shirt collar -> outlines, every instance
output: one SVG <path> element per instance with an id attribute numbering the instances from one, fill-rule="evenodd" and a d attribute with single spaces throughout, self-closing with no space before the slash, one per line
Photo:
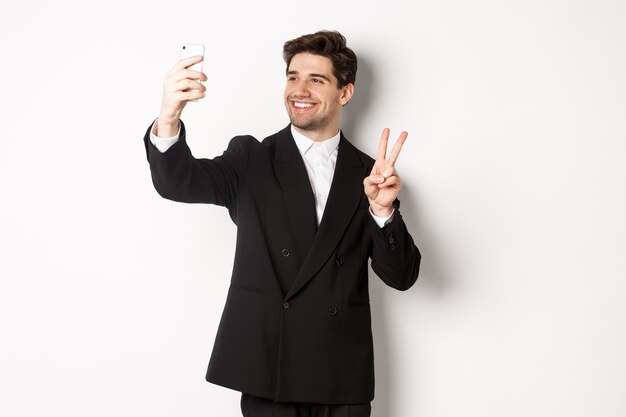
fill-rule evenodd
<path id="1" fill-rule="evenodd" d="M 340 131 L 338 131 L 336 135 L 330 138 L 320 142 L 316 142 L 310 139 L 303 135 L 295 129 L 293 125 L 291 125 L 291 132 L 297 146 L 301 154 L 304 155 L 310 148 L 313 144 L 318 143 L 323 146 L 329 156 L 336 148 L 337 148 L 340 140 Z"/>

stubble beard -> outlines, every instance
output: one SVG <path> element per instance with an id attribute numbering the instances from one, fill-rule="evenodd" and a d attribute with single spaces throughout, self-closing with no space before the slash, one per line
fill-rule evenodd
<path id="1" fill-rule="evenodd" d="M 328 126 L 330 119 L 330 115 L 310 115 L 306 117 L 298 117 L 299 115 L 295 113 L 290 109 L 288 113 L 292 125 L 300 129 L 309 131 L 314 130 L 321 130 Z"/>

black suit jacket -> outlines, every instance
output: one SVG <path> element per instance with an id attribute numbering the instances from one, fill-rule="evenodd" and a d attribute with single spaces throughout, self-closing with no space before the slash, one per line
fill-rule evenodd
<path id="1" fill-rule="evenodd" d="M 370 171 L 374 161 L 341 136 L 333 181 L 321 223 L 317 228 L 314 198 L 304 163 L 288 127 L 260 142 L 248 135 L 232 138 L 226 151 L 215 159 L 195 159 L 186 143 L 183 124 L 179 141 L 164 153 L 160 153 L 149 141 L 149 127 L 144 139 L 154 186 L 160 195 L 172 200 L 190 203 L 211 203 L 227 207 L 237 227 L 237 243 L 231 282 L 206 376 L 208 381 L 246 393 L 283 402 L 345 404 L 369 402 L 374 398 L 374 364 L 368 289 L 368 258 L 377 275 L 389 286 L 402 290 L 410 289 L 417 277 L 421 257 L 397 209 L 390 224 L 380 228 L 372 219 L 362 183 Z"/>

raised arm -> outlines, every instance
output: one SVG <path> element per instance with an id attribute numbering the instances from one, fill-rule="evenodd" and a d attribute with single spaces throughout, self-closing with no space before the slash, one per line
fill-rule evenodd
<path id="1" fill-rule="evenodd" d="M 376 159 L 369 176 L 364 179 L 364 191 L 368 199 L 372 212 L 378 216 L 386 217 L 393 214 L 392 220 L 381 229 L 372 222 L 371 232 L 373 245 L 371 254 L 372 268 L 377 275 L 388 285 L 399 290 L 405 290 L 411 287 L 417 279 L 421 257 L 420 253 L 406 227 L 399 212 L 397 198 L 402 186 L 402 182 L 395 168 L 395 164 L 407 136 L 407 132 L 402 132 L 387 157 L 387 149 L 389 134 L 389 129 L 385 128 L 381 136 Z"/>
<path id="2" fill-rule="evenodd" d="M 191 203 L 210 203 L 233 208 L 239 185 L 245 173 L 249 148 L 257 139 L 247 136 L 235 137 L 222 155 L 212 159 L 196 159 L 187 145 L 185 127 L 180 118 L 182 112 L 188 101 L 202 99 L 205 95 L 206 88 L 200 83 L 208 78 L 205 74 L 187 68 L 201 60 L 203 56 L 193 56 L 179 61 L 166 75 L 163 85 L 162 105 L 159 117 L 148 129 L 144 137 L 147 158 L 149 162 L 154 186 L 162 197 L 176 201 Z M 168 138 L 173 141 L 165 147 L 156 147 L 158 138 Z"/>
<path id="3" fill-rule="evenodd" d="M 206 81 L 207 77 L 204 73 L 188 69 L 192 65 L 203 60 L 200 55 L 179 60 L 166 74 L 163 84 L 163 90 L 161 108 L 156 129 L 156 135 L 160 137 L 170 137 L 175 136 L 178 131 L 181 113 L 189 100 L 198 100 L 204 98 L 206 89 L 201 83 L 201 81 Z"/>

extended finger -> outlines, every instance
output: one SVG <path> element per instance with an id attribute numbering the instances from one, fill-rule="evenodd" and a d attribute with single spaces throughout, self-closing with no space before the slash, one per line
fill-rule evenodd
<path id="1" fill-rule="evenodd" d="M 394 145 L 390 152 L 388 162 L 392 165 L 390 166 L 394 166 L 397 159 L 404 143 L 408 136 L 408 133 L 405 131 L 403 131 Z"/>
<path id="2" fill-rule="evenodd" d="M 388 140 L 389 134 L 389 130 L 388 128 L 384 128 L 382 133 L 381 136 L 377 153 L 377 160 L 381 161 L 385 160 Z"/>

